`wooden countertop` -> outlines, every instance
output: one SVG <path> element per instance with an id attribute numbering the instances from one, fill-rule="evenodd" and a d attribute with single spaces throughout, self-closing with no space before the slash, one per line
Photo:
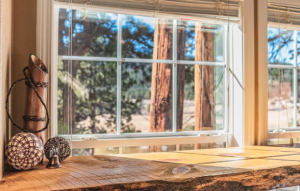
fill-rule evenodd
<path id="1" fill-rule="evenodd" d="M 300 149 L 296 148 L 268 147 L 258 147 L 231 148 L 159 153 L 140 154 L 116 156 L 86 156 L 69 158 L 62 163 L 63 167 L 58 169 L 45 169 L 47 161 L 31 170 L 25 171 L 10 170 L 5 172 L 3 180 L 0 183 L 0 190 L 70 190 L 185 190 L 262 190 L 267 190 L 278 187 L 287 187 L 300 185 Z"/>

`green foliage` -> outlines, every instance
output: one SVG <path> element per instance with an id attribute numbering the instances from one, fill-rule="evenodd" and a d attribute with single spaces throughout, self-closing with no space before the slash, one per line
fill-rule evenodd
<path id="1" fill-rule="evenodd" d="M 99 133 L 112 133 L 116 132 L 116 128 L 117 72 L 117 63 L 113 62 L 91 62 L 83 61 L 68 63 L 59 61 L 58 71 L 58 109 L 59 133 L 63 132 L 67 124 L 72 124 L 72 134 Z M 112 19 L 112 14 L 99 14 L 94 13 L 97 17 L 90 16 L 83 20 L 77 18 L 78 11 L 74 10 L 72 13 L 73 20 L 72 25 L 73 30 L 72 47 L 73 55 L 86 56 L 92 56 L 115 57 L 117 48 L 117 34 L 116 19 Z M 136 68 L 133 63 L 129 63 L 122 67 L 122 92 L 127 92 L 122 95 L 122 127 L 124 132 L 135 132 L 136 128 L 130 123 L 132 114 L 136 113 L 140 110 L 142 98 L 145 96 L 150 97 L 149 84 L 145 85 L 144 80 L 148 81 L 151 80 L 151 71 L 148 66 L 141 65 Z M 124 41 L 122 54 L 132 58 L 137 57 L 150 58 L 153 51 L 153 29 L 142 21 L 131 16 L 127 16 L 124 20 L 122 31 Z M 65 9 L 60 9 L 59 34 L 59 55 L 68 55 L 70 47 L 67 39 L 71 38 L 67 35 L 70 29 L 68 23 L 68 17 L 71 13 Z M 70 116 L 72 112 L 69 110 L 74 110 L 75 116 Z M 137 47 L 142 45 L 146 48 Z M 81 124 L 84 120 L 86 124 Z"/>

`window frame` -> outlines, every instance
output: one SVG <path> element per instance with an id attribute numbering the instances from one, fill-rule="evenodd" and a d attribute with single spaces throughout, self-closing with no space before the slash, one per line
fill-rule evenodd
<path id="1" fill-rule="evenodd" d="M 297 82 L 298 70 L 300 70 L 300 64 L 298 67 L 297 64 L 297 57 L 299 56 L 295 56 L 293 61 L 293 65 L 272 64 L 270 64 L 268 62 L 268 69 L 288 69 L 293 71 L 293 78 L 292 76 L 293 82 L 293 91 L 295 95 L 293 97 L 293 126 L 291 127 L 268 127 L 268 132 L 271 133 L 277 130 L 282 131 L 282 130 L 287 131 L 291 131 L 291 132 L 300 130 L 300 126 L 297 126 L 297 104 L 298 98 L 296 94 L 298 89 L 297 86 Z M 298 33 L 297 29 L 294 28 L 286 26 L 287 27 L 281 29 L 284 29 L 293 31 L 294 39 L 295 39 L 293 43 L 294 51 L 294 55 L 297 55 L 297 41 Z M 275 23 L 269 23 L 268 26 L 268 28 L 278 28 L 278 24 L 277 23 L 277 27 Z"/>
<path id="2" fill-rule="evenodd" d="M 226 91 L 228 88 L 228 74 L 227 67 L 228 63 L 227 48 L 226 46 L 228 39 L 227 31 L 228 27 L 228 23 L 224 23 L 223 28 L 224 33 L 223 54 L 224 62 L 193 61 L 177 60 L 177 20 L 173 19 L 173 60 L 144 59 L 128 58 L 121 58 L 122 49 L 121 45 L 122 31 L 121 29 L 122 25 L 120 17 L 118 14 L 118 32 L 117 37 L 118 37 L 117 56 L 116 58 L 100 57 L 70 56 L 58 56 L 57 50 L 58 44 L 58 33 L 57 35 L 58 27 L 58 22 L 53 22 L 52 55 L 53 65 L 52 63 L 51 78 L 51 83 L 56 85 L 52 85 L 51 100 L 51 109 L 52 123 L 51 127 L 52 131 L 52 136 L 58 136 L 57 127 L 57 85 L 57 65 L 55 62 L 60 59 L 65 60 L 70 60 L 103 61 L 114 61 L 118 63 L 117 72 L 117 83 L 121 85 L 121 66 L 122 62 L 158 63 L 173 64 L 173 81 L 172 92 L 177 92 L 176 89 L 176 82 L 177 72 L 176 68 L 178 64 L 206 65 L 215 66 L 224 66 L 224 106 L 223 108 L 224 112 L 223 123 L 224 129 L 222 130 L 185 131 L 177 131 L 177 127 L 176 120 L 173 120 L 172 127 L 172 132 L 131 133 L 121 134 L 120 129 L 121 131 L 121 86 L 117 86 L 117 134 L 87 134 L 80 135 L 76 134 L 70 135 L 66 135 L 58 134 L 61 136 L 74 140 L 79 140 L 85 137 L 93 137 L 99 139 L 129 138 L 173 137 L 174 136 L 196 136 L 200 134 L 209 134 L 214 135 L 223 134 L 227 134 L 229 130 L 227 123 L 228 113 L 228 91 Z M 58 13 L 59 8 L 76 9 L 82 9 L 81 5 L 72 4 L 71 6 L 66 3 L 54 2 L 53 9 L 53 20 L 58 21 Z M 176 94 L 173 93 L 172 100 L 173 98 L 172 115 L 173 119 L 177 119 L 176 104 Z M 93 7 L 87 6 L 86 10 L 90 11 L 105 12 L 102 7 Z M 116 12 L 122 14 L 121 10 Z M 144 15 L 138 14 L 140 16 Z"/>

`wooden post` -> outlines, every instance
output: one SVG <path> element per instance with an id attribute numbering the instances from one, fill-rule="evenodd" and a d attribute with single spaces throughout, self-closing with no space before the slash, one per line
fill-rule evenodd
<path id="1" fill-rule="evenodd" d="M 33 117 L 37 117 L 41 118 L 46 117 L 45 109 L 33 89 L 33 88 L 27 86 L 26 88 L 25 109 L 24 116 Z M 33 79 L 34 82 L 48 82 L 48 70 L 44 63 L 37 57 L 34 55 L 30 55 L 29 57 L 28 72 L 29 77 Z M 36 131 L 41 129 L 44 128 L 45 122 L 46 121 L 32 121 L 24 120 L 24 128 L 29 130 L 32 131 Z M 45 87 L 36 87 L 37 90 L 41 98 L 43 99 L 44 103 L 47 103 L 47 88 Z M 40 137 L 43 141 L 42 136 L 42 132 L 36 133 L 36 135 Z"/>

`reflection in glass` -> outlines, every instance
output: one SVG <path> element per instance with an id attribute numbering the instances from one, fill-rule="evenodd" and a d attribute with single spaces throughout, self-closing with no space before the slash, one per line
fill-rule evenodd
<path id="1" fill-rule="evenodd" d="M 58 55 L 70 55 L 69 44 L 71 44 L 72 52 L 72 56 L 83 56 L 106 57 L 117 57 L 117 14 L 96 12 L 77 10 L 63 9 L 59 8 L 59 20 L 58 43 Z M 70 31 L 72 28 L 72 38 L 70 38 Z M 70 43 L 70 39 L 72 39 L 72 43 Z M 70 22 L 72 18 L 72 23 Z"/>
<path id="2" fill-rule="evenodd" d="M 181 60 L 200 61 L 223 62 L 224 60 L 223 52 L 224 44 L 223 25 L 204 24 L 199 22 L 189 21 L 184 21 L 178 20 L 178 25 L 177 23 L 178 30 L 177 34 L 178 38 L 178 59 Z"/>
<path id="3" fill-rule="evenodd" d="M 195 148 L 195 144 L 180 144 L 179 147 L 180 152 L 181 151 L 188 150 L 194 150 Z"/>
<path id="4" fill-rule="evenodd" d="M 284 29 L 272 28 L 268 28 L 268 60 L 269 64 L 293 65 L 294 65 L 294 46 L 294 31 Z"/>
<path id="5" fill-rule="evenodd" d="M 268 83 L 268 128 L 282 128 L 293 127 L 293 98 L 294 94 L 293 89 L 293 69 L 287 69 L 269 68 Z"/>
<path id="6" fill-rule="evenodd" d="M 178 124 L 177 130 L 180 131 L 207 130 L 220 130 L 224 129 L 224 98 L 225 94 L 224 89 L 224 67 L 220 66 L 213 66 L 191 65 L 178 65 L 177 74 L 177 126 Z"/>
<path id="7" fill-rule="evenodd" d="M 122 66 L 122 133 L 133 133 L 137 132 L 141 133 L 150 132 L 157 132 L 172 131 L 172 64 L 140 63 L 123 63 Z"/>
<path id="8" fill-rule="evenodd" d="M 102 147 L 98 148 L 94 148 L 94 155 L 114 155 L 119 154 L 119 147 Z"/>
<path id="9" fill-rule="evenodd" d="M 83 134 L 116 133 L 116 106 L 117 84 L 117 63 L 113 62 L 103 62 L 73 61 L 69 65 L 68 61 L 60 61 L 58 68 L 58 134 L 67 134 L 72 132 L 72 134 Z"/>
<path id="10" fill-rule="evenodd" d="M 161 19 L 149 17 L 136 16 L 126 15 L 122 15 L 122 57 L 131 58 L 142 58 L 157 59 L 172 60 L 172 45 L 173 21 L 168 19 Z"/>
<path id="11" fill-rule="evenodd" d="M 122 149 L 122 153 L 125 154 L 130 154 L 145 153 L 149 153 L 149 146 L 133 146 L 131 147 L 123 147 Z"/>
<path id="12" fill-rule="evenodd" d="M 214 143 L 205 143 L 195 144 L 195 150 L 205 149 L 218 148 L 226 148 L 226 142 L 218 142 Z"/>
<path id="13" fill-rule="evenodd" d="M 159 146 L 155 145 L 157 146 L 141 146 L 127 147 L 123 147 L 122 150 L 123 154 L 131 154 L 144 153 L 161 152 L 172 152 L 176 151 L 176 145 L 165 145 Z"/>
<path id="14" fill-rule="evenodd" d="M 272 145 L 276 146 L 281 145 L 289 145 L 291 141 L 291 139 L 293 139 L 293 143 L 299 143 L 299 139 L 297 138 L 291 138 L 293 137 L 287 138 L 281 138 L 279 137 L 275 139 L 268 139 L 268 145 Z"/>
<path id="15" fill-rule="evenodd" d="M 79 156 L 90 156 L 94 155 L 94 149 L 92 148 L 84 148 L 80 149 L 72 149 L 72 157 Z"/>

